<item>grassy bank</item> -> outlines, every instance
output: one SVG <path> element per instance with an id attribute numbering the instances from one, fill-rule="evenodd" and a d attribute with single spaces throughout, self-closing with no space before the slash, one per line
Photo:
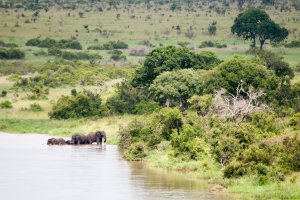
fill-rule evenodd
<path id="1" fill-rule="evenodd" d="M 168 151 L 153 151 L 145 158 L 145 162 L 151 166 L 165 169 L 177 171 L 185 174 L 188 178 L 204 180 L 211 185 L 212 191 L 214 191 L 215 186 L 218 185 L 220 189 L 218 190 L 230 195 L 232 199 L 300 199 L 300 173 L 294 173 L 286 177 L 286 180 L 282 182 L 271 182 L 267 184 L 263 185 L 259 185 L 257 177 L 253 176 L 248 176 L 240 178 L 234 179 L 227 179 L 223 178 L 222 170 L 220 166 L 213 161 L 213 159 L 206 159 L 199 161 L 183 161 L 176 159 L 168 155 L 172 152 Z"/>

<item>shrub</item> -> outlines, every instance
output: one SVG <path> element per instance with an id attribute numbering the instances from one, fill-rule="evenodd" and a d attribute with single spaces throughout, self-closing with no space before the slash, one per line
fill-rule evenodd
<path id="1" fill-rule="evenodd" d="M 208 30 L 209 35 L 215 35 L 217 30 L 217 25 L 216 27 L 217 22 L 216 21 L 212 22 L 210 25 L 209 23 Z"/>
<path id="2" fill-rule="evenodd" d="M 38 112 L 43 111 L 43 109 L 39 104 L 35 103 L 33 103 L 32 105 L 31 103 L 29 110 L 31 111 Z"/>
<path id="3" fill-rule="evenodd" d="M 18 45 L 14 43 L 5 43 L 4 41 L 0 40 L 0 47 L 13 48 L 19 47 L 18 46 Z"/>
<path id="4" fill-rule="evenodd" d="M 293 115 L 289 121 L 289 125 L 295 128 L 299 128 L 300 126 L 300 113 L 297 113 Z"/>
<path id="5" fill-rule="evenodd" d="M 62 49 L 76 49 L 80 50 L 82 49 L 82 45 L 79 42 L 79 41 L 71 39 L 68 40 L 64 39 L 60 40 L 56 40 L 49 38 L 47 38 L 43 40 L 39 38 L 35 38 L 28 40 L 25 45 L 28 46 L 33 46 L 45 48 L 51 48 L 56 47 Z"/>
<path id="6" fill-rule="evenodd" d="M 17 49 L 12 48 L 10 49 L 0 48 L 0 59 L 22 59 L 26 56 L 25 55 L 24 51 Z"/>
<path id="7" fill-rule="evenodd" d="M 300 46 L 300 40 L 294 40 L 289 43 L 286 43 L 284 46 L 287 48 L 299 48 Z"/>
<path id="8" fill-rule="evenodd" d="M 145 114 L 154 112 L 154 111 L 159 109 L 160 107 L 158 103 L 154 101 L 146 101 L 144 100 L 138 103 L 134 106 L 134 113 L 141 114 Z"/>
<path id="9" fill-rule="evenodd" d="M 13 107 L 11 102 L 7 100 L 0 103 L 0 108 L 3 109 L 9 109 Z"/>
<path id="10" fill-rule="evenodd" d="M 120 41 L 110 41 L 106 43 L 105 43 L 102 45 L 95 45 L 88 47 L 88 49 L 95 50 L 106 50 L 123 49 L 128 49 L 128 44 L 124 43 L 126 42 Z"/>
<path id="11" fill-rule="evenodd" d="M 224 168 L 224 170 L 223 174 L 225 178 L 234 178 L 242 176 L 246 174 L 247 174 L 247 170 L 241 163 L 237 162 L 232 162 Z"/>
<path id="12" fill-rule="evenodd" d="M 216 43 L 212 41 L 204 41 L 197 47 L 202 48 L 210 47 L 223 48 L 227 48 L 227 45 L 225 44 L 221 44 L 216 42 Z"/>
<path id="13" fill-rule="evenodd" d="M 5 90 L 4 89 L 1 93 L 1 97 L 6 97 L 7 95 L 7 91 Z"/>
<path id="14" fill-rule="evenodd" d="M 188 101 L 188 102 L 190 105 L 190 109 L 195 110 L 197 110 L 197 113 L 200 115 L 206 115 L 208 112 L 210 107 L 212 106 L 213 102 L 213 96 L 209 94 L 210 95 L 203 95 L 201 96 L 197 95 L 193 95 Z"/>
<path id="15" fill-rule="evenodd" d="M 103 114 L 103 110 L 101 106 L 102 99 L 101 98 L 99 94 L 94 93 L 84 90 L 86 91 L 80 92 L 75 96 L 61 96 L 53 106 L 52 110 L 49 114 L 49 118 L 60 119 L 77 118 L 95 116 L 102 116 Z"/>
<path id="16" fill-rule="evenodd" d="M 45 99 L 49 93 L 49 88 L 41 84 L 32 84 L 30 85 L 29 85 L 31 93 L 31 94 L 28 95 L 28 99 L 32 100 Z"/>
<path id="17" fill-rule="evenodd" d="M 126 60 L 126 56 L 122 54 L 124 53 L 123 52 L 119 50 L 113 50 L 111 53 L 111 57 L 109 57 L 113 60 L 118 61 L 122 60 Z"/>
<path id="18" fill-rule="evenodd" d="M 127 160 L 134 161 L 141 161 L 147 156 L 146 151 L 146 147 L 144 143 L 140 142 L 136 143 L 135 143 L 130 146 L 126 151 L 124 155 Z"/>

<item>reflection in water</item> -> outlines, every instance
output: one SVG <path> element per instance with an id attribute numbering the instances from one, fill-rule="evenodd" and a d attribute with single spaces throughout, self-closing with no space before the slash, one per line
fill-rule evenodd
<path id="1" fill-rule="evenodd" d="M 49 136 L 28 134 L 24 135 L 6 134 L 0 132 L 0 189 L 1 199 L 6 200 L 17 200 L 21 199 L 40 200 L 46 200 L 50 199 L 61 200 L 80 200 L 78 199 L 93 200 L 106 199 L 113 200 L 138 199 L 153 200 L 157 199 L 161 200 L 168 199 L 217 199 L 211 194 L 198 182 L 187 180 L 181 175 L 166 172 L 149 168 L 139 163 L 129 163 L 123 160 L 120 155 L 116 146 L 106 145 L 100 147 L 96 145 L 88 146 L 47 146 L 46 141 Z"/>

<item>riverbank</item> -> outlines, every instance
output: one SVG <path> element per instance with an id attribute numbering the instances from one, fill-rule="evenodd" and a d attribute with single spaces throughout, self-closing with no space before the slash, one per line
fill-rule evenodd
<path id="1" fill-rule="evenodd" d="M 53 136 L 69 137 L 75 133 L 79 133 L 86 134 L 92 131 L 99 130 L 105 130 L 108 138 L 107 141 L 108 144 L 117 144 L 118 140 L 118 134 L 119 126 L 123 126 L 127 124 L 132 117 L 133 116 L 127 115 L 121 116 L 115 116 L 97 119 L 92 119 L 70 120 L 62 120 L 40 119 L 32 119 L 10 118 L 0 118 L 0 131 L 6 132 L 23 134 L 24 133 L 38 133 L 47 134 Z"/>
<path id="2" fill-rule="evenodd" d="M 257 199 L 291 199 L 295 200 L 300 199 L 300 173 L 293 173 L 286 177 L 285 181 L 281 182 L 272 182 L 262 185 L 260 185 L 257 177 L 253 176 L 247 176 L 240 178 L 231 179 L 227 179 L 223 178 L 223 172 L 220 166 L 211 159 L 206 159 L 199 161 L 182 161 L 173 158 L 168 155 L 172 152 L 168 151 L 159 151 L 155 150 L 146 157 L 144 161 L 151 166 L 183 173 L 188 177 L 194 179 L 204 180 L 211 185 L 211 192 L 223 193 L 231 196 L 231 199 L 246 199 L 250 200 Z"/>

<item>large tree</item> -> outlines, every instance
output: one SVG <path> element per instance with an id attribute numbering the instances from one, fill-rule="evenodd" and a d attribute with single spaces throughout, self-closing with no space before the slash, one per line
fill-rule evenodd
<path id="1" fill-rule="evenodd" d="M 234 24 L 231 28 L 231 32 L 236 35 L 245 39 L 246 40 L 252 40 L 252 46 L 256 48 L 256 39 L 259 39 L 260 43 L 260 48 L 262 49 L 265 42 L 268 39 L 275 42 L 279 42 L 285 39 L 288 35 L 288 31 L 284 28 L 282 28 L 277 24 L 271 20 L 268 14 L 264 11 L 257 8 L 251 8 L 241 13 L 240 13 L 234 21 Z"/>
<path id="2" fill-rule="evenodd" d="M 207 53 L 201 54 L 195 53 L 184 47 L 167 46 L 167 47 L 156 48 L 151 52 L 147 55 L 143 66 L 137 70 L 133 77 L 132 84 L 134 86 L 146 86 L 150 85 L 155 78 L 163 72 L 189 68 L 198 69 L 210 69 L 216 65 L 219 61 L 214 54 L 206 52 Z"/>

